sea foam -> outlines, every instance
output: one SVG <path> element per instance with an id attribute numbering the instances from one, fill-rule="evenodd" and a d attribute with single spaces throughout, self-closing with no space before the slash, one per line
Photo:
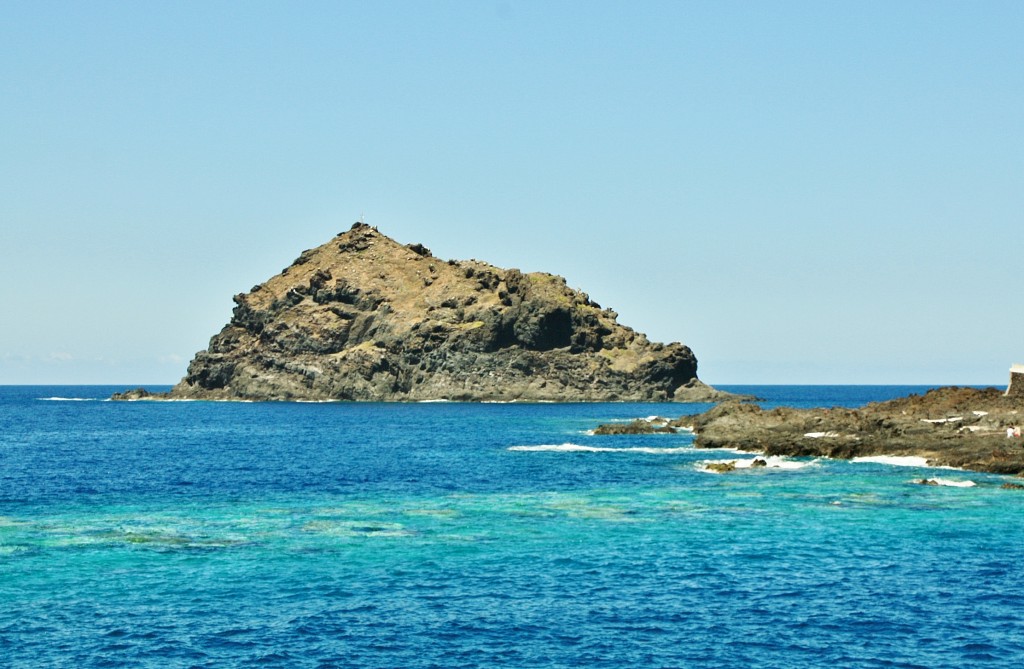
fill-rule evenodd
<path id="1" fill-rule="evenodd" d="M 516 446 L 509 447 L 508 451 L 531 452 L 591 452 L 614 453 L 627 453 L 625 452 L 656 454 L 676 454 L 694 451 L 692 447 L 653 448 L 649 447 L 629 447 L 617 448 L 588 446 L 571 443 L 565 443 L 556 445 L 538 445 Z"/>
<path id="2" fill-rule="evenodd" d="M 918 467 L 927 467 L 927 459 L 920 456 L 883 456 L 863 456 L 851 458 L 851 462 L 858 463 L 867 463 L 886 464 L 895 466 Z"/>
<path id="3" fill-rule="evenodd" d="M 752 468 L 755 460 L 763 460 L 766 464 L 765 469 L 796 470 L 815 465 L 816 461 L 797 461 L 791 460 L 782 456 L 759 456 L 748 459 L 735 459 L 707 460 L 696 463 L 699 469 L 710 473 L 718 473 L 706 467 L 710 464 L 731 464 L 737 469 L 747 469 Z"/>
<path id="4" fill-rule="evenodd" d="M 953 480 L 934 477 L 927 479 L 913 481 L 916 483 L 920 483 L 933 484 L 938 486 L 953 487 L 959 487 L 963 488 L 976 486 L 976 482 L 969 480 Z"/>

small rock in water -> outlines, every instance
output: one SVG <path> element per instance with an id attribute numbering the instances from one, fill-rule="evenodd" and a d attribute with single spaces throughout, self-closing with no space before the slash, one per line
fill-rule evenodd
<path id="1" fill-rule="evenodd" d="M 123 393 L 114 393 L 111 398 L 113 400 L 122 401 L 126 401 L 151 398 L 154 395 L 142 387 L 124 391 Z"/>
<path id="2" fill-rule="evenodd" d="M 623 424 L 603 424 L 598 426 L 594 431 L 595 435 L 653 434 L 658 433 L 675 433 L 675 429 L 664 423 L 660 424 L 654 421 L 649 421 L 641 419 L 636 419 L 629 423 Z"/>

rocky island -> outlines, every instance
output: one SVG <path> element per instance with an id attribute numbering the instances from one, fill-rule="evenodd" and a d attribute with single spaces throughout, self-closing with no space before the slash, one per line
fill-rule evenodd
<path id="1" fill-rule="evenodd" d="M 288 269 L 235 298 L 232 319 L 191 362 L 186 375 L 168 394 L 150 394 L 141 389 L 115 395 L 114 399 L 337 400 L 382 401 L 713 401 L 727 396 L 697 380 L 697 360 L 690 348 L 679 343 L 659 344 L 617 321 L 617 314 L 568 286 L 561 276 L 499 268 L 480 261 L 441 260 L 420 244 L 401 245 L 367 224 L 358 223 L 322 246 L 303 252 Z"/>

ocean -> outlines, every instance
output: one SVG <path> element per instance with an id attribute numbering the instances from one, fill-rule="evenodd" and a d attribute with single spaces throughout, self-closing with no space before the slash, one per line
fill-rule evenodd
<path id="1" fill-rule="evenodd" d="M 103 402 L 117 387 L 9 387 L 0 390 L 0 667 L 824 667 L 1016 667 L 1024 663 L 1024 491 L 1000 489 L 1004 476 L 882 463 L 773 458 L 771 467 L 715 474 L 702 467 L 709 460 L 749 461 L 751 455 L 693 449 L 691 435 L 594 436 L 589 432 L 600 423 L 699 412 L 709 405 L 619 404 L 430 404 Z M 756 394 L 768 405 L 853 406 L 927 389 L 895 386 L 723 387 Z M 947 486 L 914 485 L 922 477 L 939 478 Z"/>

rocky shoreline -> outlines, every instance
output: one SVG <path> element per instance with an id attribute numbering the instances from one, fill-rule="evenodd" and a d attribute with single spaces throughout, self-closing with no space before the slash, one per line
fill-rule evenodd
<path id="1" fill-rule="evenodd" d="M 703 413 L 670 420 L 643 420 L 597 427 L 594 434 L 650 433 L 681 429 L 692 430 L 695 435 L 694 447 L 704 449 L 734 449 L 768 456 L 823 457 L 842 459 L 877 456 L 920 457 L 933 466 L 1009 475 L 1024 475 L 1024 438 L 1006 436 L 1024 422 L 1024 398 L 1007 394 L 996 388 L 981 389 L 956 387 L 946 387 L 885 402 L 872 403 L 856 409 L 836 408 L 798 409 L 783 407 L 766 410 L 754 403 L 729 401 L 721 403 Z"/>

